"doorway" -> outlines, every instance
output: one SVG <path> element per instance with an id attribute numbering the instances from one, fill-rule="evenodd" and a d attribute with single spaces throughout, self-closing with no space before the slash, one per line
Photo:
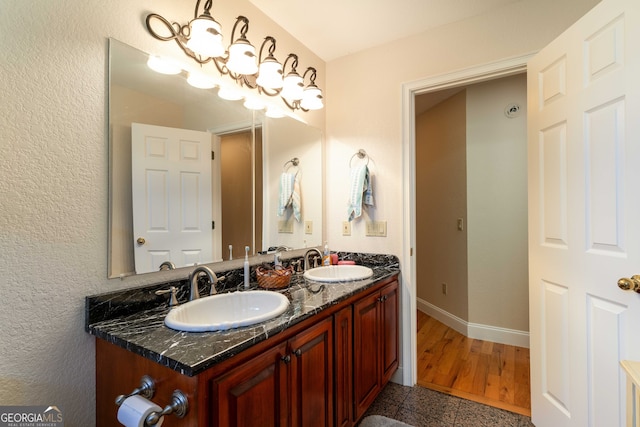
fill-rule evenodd
<path id="1" fill-rule="evenodd" d="M 254 130 L 246 130 L 220 135 L 220 178 L 222 183 L 221 188 L 221 231 L 222 253 L 230 255 L 228 259 L 242 259 L 245 254 L 245 246 L 250 246 L 251 253 L 255 253 L 256 248 L 262 248 L 262 238 L 263 196 L 262 191 L 255 191 L 262 188 L 262 129 L 259 127 Z"/>
<path id="2" fill-rule="evenodd" d="M 526 74 L 511 76 L 419 95 L 415 97 L 416 113 L 416 216 L 421 219 L 416 226 L 417 264 L 423 267 L 417 272 L 418 340 L 418 384 L 481 402 L 527 414 L 530 408 L 528 334 L 527 173 Z"/>
<path id="3" fill-rule="evenodd" d="M 417 273 L 416 292 L 419 309 L 467 336 L 509 344 L 528 347 L 527 161 L 526 92 L 526 74 L 511 76 L 416 96 L 416 155 L 416 216 L 421 219 L 416 225 L 416 261 L 422 267 Z"/>
<path id="4" fill-rule="evenodd" d="M 415 96 L 422 94 L 457 87 L 527 72 L 527 62 L 533 55 L 526 55 L 479 66 L 405 83 L 402 88 L 403 146 L 403 205 L 404 216 L 403 247 L 401 259 L 401 265 L 403 281 L 402 338 L 402 369 L 398 378 L 403 384 L 412 385 L 417 383 L 417 342 L 416 338 L 417 322 L 416 273 L 417 266 L 416 257 L 416 210 L 415 191 L 416 185 L 415 176 L 416 172 L 415 157 Z"/>

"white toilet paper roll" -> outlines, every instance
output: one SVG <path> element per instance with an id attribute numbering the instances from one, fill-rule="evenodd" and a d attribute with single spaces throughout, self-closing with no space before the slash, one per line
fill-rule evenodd
<path id="1" fill-rule="evenodd" d="M 139 395 L 134 395 L 125 399 L 118 409 L 117 418 L 120 423 L 127 427 L 144 427 L 146 417 L 153 412 L 161 412 L 162 408 L 151 401 Z M 162 417 L 156 425 L 158 427 L 162 426 L 163 419 Z"/>

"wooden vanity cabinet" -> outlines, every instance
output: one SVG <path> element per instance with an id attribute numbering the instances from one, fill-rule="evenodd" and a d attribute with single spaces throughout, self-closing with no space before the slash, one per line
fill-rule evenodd
<path id="1" fill-rule="evenodd" d="M 214 426 L 244 427 L 259 426 L 287 426 L 296 427 L 308 426 L 333 427 L 333 327 L 331 317 L 300 333 L 283 343 L 234 368 L 211 382 L 210 407 L 218 407 L 212 413 Z"/>
<path id="2" fill-rule="evenodd" d="M 255 345 L 193 377 L 187 376 L 101 339 L 96 339 L 96 423 L 98 427 L 119 425 L 116 418 L 115 396 L 128 393 L 138 386 L 141 376 L 149 374 L 156 382 L 156 393 L 152 401 L 163 407 L 168 404 L 174 388 L 182 390 L 188 397 L 189 409 L 185 418 L 165 417 L 163 426 L 193 427 L 197 426 L 230 427 L 257 426 L 290 427 L 350 427 L 356 424 L 398 366 L 398 280 L 394 276 L 319 313 L 262 342 Z"/>
<path id="3" fill-rule="evenodd" d="M 336 427 L 351 427 L 353 420 L 353 314 L 353 309 L 352 305 L 348 305 L 334 315 L 334 350 L 335 354 L 334 358 L 335 380 L 335 423 Z"/>
<path id="4" fill-rule="evenodd" d="M 353 334 L 354 338 L 353 351 L 354 422 L 359 420 L 398 367 L 398 282 L 395 280 L 378 291 L 368 295 L 353 304 Z"/>

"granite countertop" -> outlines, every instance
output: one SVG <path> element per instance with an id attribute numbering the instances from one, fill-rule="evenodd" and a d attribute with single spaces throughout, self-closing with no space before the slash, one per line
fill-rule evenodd
<path id="1" fill-rule="evenodd" d="M 290 299 L 290 305 L 285 313 L 271 320 L 250 326 L 223 331 L 192 333 L 173 330 L 164 325 L 164 318 L 169 310 L 165 297 L 157 297 L 154 292 L 172 285 L 180 287 L 179 300 L 184 302 L 188 285 L 185 281 L 155 285 L 86 297 L 86 329 L 88 333 L 140 355 L 188 376 L 194 376 L 256 344 L 334 305 L 359 292 L 371 287 L 380 281 L 399 273 L 398 257 L 386 255 L 343 255 L 340 259 L 357 258 L 360 264 L 371 267 L 374 273 L 372 277 L 364 280 L 326 284 L 310 281 L 298 275 L 293 278 L 288 289 L 280 291 Z M 256 284 L 252 282 L 252 289 L 256 289 Z"/>

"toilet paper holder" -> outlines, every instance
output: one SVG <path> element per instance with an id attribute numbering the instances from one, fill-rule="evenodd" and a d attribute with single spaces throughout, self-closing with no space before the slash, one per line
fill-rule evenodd
<path id="1" fill-rule="evenodd" d="M 162 411 L 149 414 L 145 420 L 145 425 L 152 426 L 156 425 L 164 415 L 174 414 L 179 418 L 183 418 L 186 414 L 188 410 L 188 399 L 184 393 L 179 390 L 175 390 L 172 395 L 171 403 L 166 406 Z M 127 395 L 119 395 L 115 400 L 116 406 L 121 406 L 122 404 L 127 398 L 135 395 L 139 395 L 147 399 L 151 400 L 155 393 L 155 383 L 153 379 L 147 375 L 144 375 L 140 381 L 140 386 Z"/>
<path id="2" fill-rule="evenodd" d="M 166 406 L 161 412 L 153 412 L 146 417 L 145 424 L 149 426 L 154 426 L 166 415 L 173 414 L 179 418 L 183 418 L 186 414 L 188 410 L 188 400 L 185 394 L 179 390 L 174 390 L 171 403 Z"/>
<path id="3" fill-rule="evenodd" d="M 117 406 L 121 406 L 121 405 L 127 398 L 135 395 L 139 395 L 147 399 L 151 399 L 155 392 L 155 383 L 153 379 L 147 375 L 144 375 L 140 381 L 140 386 L 127 395 L 120 395 L 116 397 L 115 402 Z"/>

